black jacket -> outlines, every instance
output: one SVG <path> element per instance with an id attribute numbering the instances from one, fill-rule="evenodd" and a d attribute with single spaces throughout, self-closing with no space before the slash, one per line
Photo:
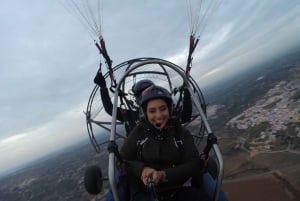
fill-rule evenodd
<path id="1" fill-rule="evenodd" d="M 191 177 L 200 173 L 202 163 L 199 159 L 199 155 L 192 136 L 190 135 L 189 131 L 182 127 L 180 123 L 170 119 L 165 129 L 159 130 L 156 129 L 150 125 L 145 121 L 140 122 L 137 127 L 133 130 L 125 141 L 121 149 L 121 156 L 128 161 L 129 165 L 128 173 L 130 177 L 130 185 L 131 195 L 145 187 L 140 178 L 143 167 L 146 166 L 151 167 L 157 170 L 165 170 L 167 182 L 160 183 L 157 187 L 159 193 L 168 189 L 172 189 L 180 187 Z M 144 141 L 143 146 L 138 145 L 140 141 Z M 181 140 L 183 145 L 179 145 L 177 141 Z"/>

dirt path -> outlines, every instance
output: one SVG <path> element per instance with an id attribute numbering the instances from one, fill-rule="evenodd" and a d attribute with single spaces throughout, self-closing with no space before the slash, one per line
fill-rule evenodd
<path id="1" fill-rule="evenodd" d="M 245 177 L 243 179 L 229 180 L 223 182 L 223 189 L 226 193 L 230 201 L 242 201 L 240 200 L 247 201 L 296 201 L 300 200 L 300 196 L 298 191 L 285 180 L 281 175 L 274 171 L 271 173 L 261 175 Z"/>

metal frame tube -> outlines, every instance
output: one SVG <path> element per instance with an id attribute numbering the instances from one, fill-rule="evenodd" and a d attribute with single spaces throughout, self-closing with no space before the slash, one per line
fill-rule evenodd
<path id="1" fill-rule="evenodd" d="M 208 134 L 213 132 L 212 131 L 203 110 L 201 106 L 198 102 L 196 96 L 193 92 L 190 85 L 187 77 L 180 67 L 170 62 L 164 60 L 158 59 L 154 59 L 143 61 L 132 66 L 126 71 L 118 83 L 115 90 L 114 97 L 113 105 L 116 106 L 118 105 L 118 101 L 119 91 L 121 84 L 128 75 L 133 71 L 141 66 L 149 64 L 156 64 L 160 65 L 167 66 L 177 72 L 182 78 L 191 95 L 192 98 L 199 112 Z M 218 200 L 222 182 L 223 172 L 223 160 L 218 145 L 214 143 L 213 149 L 216 154 L 219 168 L 219 172 L 215 191 L 215 195 L 214 200 L 216 201 Z M 119 199 L 115 183 L 115 178 L 114 173 L 115 167 L 114 162 L 115 164 L 115 156 L 112 151 L 109 155 L 109 165 L 108 169 L 109 175 L 109 181 L 113 194 L 115 201 L 119 201 Z M 112 116 L 112 123 L 110 139 L 111 141 L 115 141 L 116 137 L 115 135 L 116 131 L 116 125 L 117 107 L 113 107 Z"/>

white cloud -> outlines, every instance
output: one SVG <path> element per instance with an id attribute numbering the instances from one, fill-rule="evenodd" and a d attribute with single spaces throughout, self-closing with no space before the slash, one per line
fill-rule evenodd
<path id="1" fill-rule="evenodd" d="M 88 139 L 88 135 L 86 135 L 86 126 L 83 120 L 84 116 L 82 109 L 85 104 L 80 104 L 69 110 L 56 116 L 53 120 L 46 123 L 30 131 L 25 133 L 17 134 L 1 139 L 0 144 L 0 152 L 5 153 L 0 155 L 1 170 L 0 174 L 8 170 L 12 167 L 16 167 L 30 161 L 37 159 L 57 150 L 67 147 L 84 139 Z"/>
<path id="2" fill-rule="evenodd" d="M 25 133 L 23 134 L 18 134 L 5 138 L 1 140 L 0 139 L 0 144 L 4 146 L 10 144 L 14 145 L 13 144 L 17 141 L 18 141 L 27 136 L 27 134 Z"/>

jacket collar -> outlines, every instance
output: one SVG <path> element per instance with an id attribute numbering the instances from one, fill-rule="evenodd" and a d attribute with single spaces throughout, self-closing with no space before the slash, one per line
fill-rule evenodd
<path id="1" fill-rule="evenodd" d="M 158 140 L 163 140 L 168 137 L 173 136 L 175 131 L 170 131 L 176 127 L 176 125 L 180 124 L 178 120 L 170 118 L 167 123 L 165 127 L 161 129 L 159 129 L 155 127 L 144 118 L 142 118 L 139 124 L 146 132 L 146 134 L 153 138 L 153 139 Z"/>

